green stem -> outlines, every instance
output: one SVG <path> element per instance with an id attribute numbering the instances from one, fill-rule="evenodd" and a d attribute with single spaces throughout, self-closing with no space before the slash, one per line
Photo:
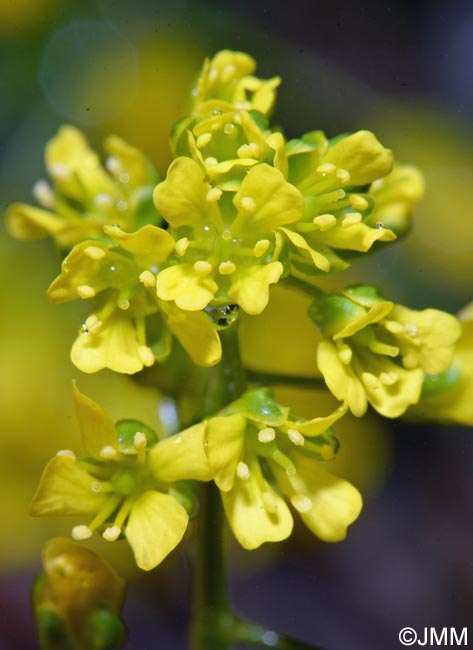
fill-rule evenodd
<path id="1" fill-rule="evenodd" d="M 248 382 L 263 385 L 280 385 L 304 387 L 315 389 L 326 389 L 326 385 L 324 379 L 321 377 L 309 377 L 262 372 L 250 370 L 247 370 Z"/>

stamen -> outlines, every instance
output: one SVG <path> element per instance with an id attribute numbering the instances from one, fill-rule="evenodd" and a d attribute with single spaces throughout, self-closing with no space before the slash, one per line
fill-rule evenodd
<path id="1" fill-rule="evenodd" d="M 313 218 L 313 223 L 319 226 L 320 230 L 323 232 L 330 229 L 336 225 L 337 221 L 335 216 L 331 214 L 323 214 Z"/>
<path id="2" fill-rule="evenodd" d="M 402 361 L 405 368 L 410 369 L 416 368 L 418 365 L 418 360 L 416 355 L 414 351 L 410 350 L 403 358 Z"/>
<path id="3" fill-rule="evenodd" d="M 405 330 L 408 335 L 413 338 L 417 337 L 419 332 L 417 324 L 413 323 L 406 323 L 404 327 Z"/>
<path id="4" fill-rule="evenodd" d="M 341 168 L 337 170 L 336 175 L 337 179 L 342 183 L 345 184 L 349 182 L 350 180 L 350 173 L 346 170 Z"/>
<path id="5" fill-rule="evenodd" d="M 289 429 L 288 432 L 288 437 L 289 439 L 294 445 L 299 446 L 303 446 L 305 442 L 305 438 L 304 437 L 298 430 L 294 429 Z"/>
<path id="6" fill-rule="evenodd" d="M 133 445 L 137 451 L 140 451 L 145 449 L 147 445 L 147 440 L 146 435 L 142 432 L 139 431 L 135 433 L 133 441 Z"/>
<path id="7" fill-rule="evenodd" d="M 189 241 L 187 237 L 183 237 L 177 241 L 175 245 L 175 249 L 178 255 L 182 257 L 183 256 L 184 256 L 189 246 Z"/>
<path id="8" fill-rule="evenodd" d="M 103 447 L 102 448 L 99 453 L 100 457 L 104 459 L 104 460 L 108 460 L 115 459 L 118 455 L 118 451 L 111 446 L 107 445 Z"/>
<path id="9" fill-rule="evenodd" d="M 262 493 L 262 500 L 265 508 L 267 512 L 272 513 L 276 513 L 278 509 L 278 505 L 276 500 L 273 494 L 267 490 Z"/>
<path id="10" fill-rule="evenodd" d="M 285 470 L 288 476 L 294 476 L 296 473 L 296 469 L 294 465 L 290 459 L 282 452 L 277 448 L 271 455 L 272 460 Z"/>
<path id="11" fill-rule="evenodd" d="M 193 267 L 195 271 L 198 275 L 205 276 L 212 272 L 212 266 L 209 262 L 201 260 L 194 263 Z"/>
<path id="12" fill-rule="evenodd" d="M 238 158 L 258 158 L 260 151 L 259 146 L 255 143 L 251 142 L 251 143 L 240 146 L 237 151 Z"/>
<path id="13" fill-rule="evenodd" d="M 395 384 L 399 379 L 399 377 L 397 373 L 393 371 L 389 371 L 391 372 L 382 372 L 380 375 L 380 380 L 383 385 L 385 385 L 390 386 Z"/>
<path id="14" fill-rule="evenodd" d="M 74 540 L 78 541 L 82 541 L 87 539 L 91 537 L 93 533 L 89 527 L 85 525 L 79 525 L 72 528 L 72 536 Z"/>
<path id="15" fill-rule="evenodd" d="M 323 175 L 329 174 L 333 173 L 336 169 L 336 167 L 333 163 L 325 162 L 327 163 L 323 163 L 317 167 L 316 172 Z"/>
<path id="16" fill-rule="evenodd" d="M 102 535 L 105 540 L 111 542 L 116 541 L 120 535 L 121 533 L 121 528 L 118 526 L 114 525 L 110 527 L 107 527 L 104 531 Z"/>
<path id="17" fill-rule="evenodd" d="M 208 145 L 212 138 L 212 134 L 208 132 L 198 136 L 196 142 L 197 147 L 200 149 Z"/>
<path id="18" fill-rule="evenodd" d="M 204 160 L 204 164 L 208 167 L 214 166 L 215 165 L 219 163 L 215 157 L 209 157 Z"/>
<path id="19" fill-rule="evenodd" d="M 218 201 L 222 195 L 222 191 L 218 188 L 213 187 L 207 192 L 206 197 L 206 201 L 210 203 L 212 203 Z"/>
<path id="20" fill-rule="evenodd" d="M 41 206 L 48 208 L 53 208 L 55 201 L 55 196 L 54 192 L 48 182 L 44 180 L 38 180 L 33 187 L 33 196 Z"/>
<path id="21" fill-rule="evenodd" d="M 349 365 L 352 359 L 352 349 L 347 344 L 343 344 L 339 347 L 338 352 L 338 356 L 344 365 Z"/>
<path id="22" fill-rule="evenodd" d="M 229 261 L 221 262 L 218 268 L 220 274 L 225 275 L 229 275 L 235 272 L 237 267 L 236 266 L 233 262 Z"/>
<path id="23" fill-rule="evenodd" d="M 114 202 L 113 198 L 110 194 L 106 193 L 99 193 L 94 199 L 95 204 L 99 207 L 104 209 L 112 207 Z"/>
<path id="24" fill-rule="evenodd" d="M 253 252 L 254 256 L 258 258 L 261 257 L 266 254 L 270 245 L 270 241 L 267 239 L 263 239 L 258 241 L 257 241 L 254 247 Z"/>
<path id="25" fill-rule="evenodd" d="M 97 246 L 92 245 L 85 248 L 84 252 L 90 259 L 98 261 L 106 256 L 106 252 L 102 249 Z"/>
<path id="26" fill-rule="evenodd" d="M 375 390 L 380 388 L 380 383 L 378 379 L 374 374 L 367 372 L 363 372 L 361 376 L 362 381 L 365 385 L 366 387 L 370 389 Z"/>
<path id="27" fill-rule="evenodd" d="M 341 223 L 343 228 L 346 228 L 352 225 L 354 225 L 361 222 L 362 220 L 362 215 L 358 212 L 354 212 L 346 215 L 343 219 Z"/>
<path id="28" fill-rule="evenodd" d="M 79 285 L 77 288 L 77 294 L 78 294 L 80 298 L 85 299 L 93 298 L 96 294 L 95 290 L 92 286 L 88 285 Z"/>
<path id="29" fill-rule="evenodd" d="M 352 207 L 356 209 L 356 210 L 363 211 L 368 208 L 369 204 L 367 200 L 363 197 L 359 195 L 353 194 L 349 196 L 349 201 Z"/>
<path id="30" fill-rule="evenodd" d="M 155 286 L 156 284 L 156 276 L 149 270 L 145 270 L 139 275 L 139 279 L 140 281 L 145 287 L 150 288 Z"/>
<path id="31" fill-rule="evenodd" d="M 331 446 L 327 444 L 320 446 L 319 451 L 319 452 L 321 456 L 324 460 L 331 460 L 335 455 L 335 451 L 332 446 Z"/>
<path id="32" fill-rule="evenodd" d="M 237 477 L 242 480 L 248 480 L 250 477 L 250 472 L 249 468 L 247 464 L 241 461 L 239 461 L 237 466 L 236 473 Z"/>
<path id="33" fill-rule="evenodd" d="M 150 347 L 143 345 L 138 347 L 138 355 L 140 359 L 144 366 L 151 367 L 155 361 L 155 357 L 153 352 Z"/>
<path id="34" fill-rule="evenodd" d="M 275 438 L 276 434 L 274 429 L 270 427 L 266 427 L 268 428 L 261 429 L 258 433 L 258 440 L 262 443 L 268 443 L 272 442 Z"/>
<path id="35" fill-rule="evenodd" d="M 301 513 L 308 513 L 312 508 L 313 504 L 310 498 L 305 495 L 299 494 L 293 494 L 290 498 L 292 504 L 297 511 Z"/>
<path id="36" fill-rule="evenodd" d="M 48 170 L 51 176 L 56 179 L 62 179 L 60 180 L 66 179 L 70 176 L 70 172 L 66 164 L 62 163 L 55 163 L 48 166 Z"/>
<path id="37" fill-rule="evenodd" d="M 76 457 L 75 453 L 71 450 L 67 449 L 62 449 L 64 450 L 59 450 L 56 454 L 56 456 L 60 457 L 63 456 L 71 458 L 75 460 L 77 458 Z"/>
<path id="38" fill-rule="evenodd" d="M 391 321 L 386 320 L 385 322 L 384 320 L 384 327 L 390 332 L 394 334 L 399 334 L 403 332 L 404 328 L 402 324 L 396 321 Z"/>
<path id="39" fill-rule="evenodd" d="M 251 197 L 243 197 L 241 200 L 241 205 L 243 209 L 249 212 L 254 212 L 256 209 L 256 205 L 254 199 Z"/>

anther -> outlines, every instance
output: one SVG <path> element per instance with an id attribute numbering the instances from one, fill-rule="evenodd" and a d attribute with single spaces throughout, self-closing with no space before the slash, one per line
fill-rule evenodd
<path id="1" fill-rule="evenodd" d="M 92 286 L 88 285 L 79 285 L 77 288 L 77 294 L 78 294 L 80 298 L 85 299 L 93 298 L 96 294 L 95 290 Z"/>
<path id="2" fill-rule="evenodd" d="M 236 266 L 233 262 L 229 261 L 221 262 L 218 268 L 220 274 L 223 275 L 229 275 L 235 272 L 236 270 Z"/>
<path id="3" fill-rule="evenodd" d="M 92 246 L 87 246 L 84 251 L 85 255 L 91 259 L 97 261 L 105 257 L 106 253 L 105 251 L 97 246 L 90 245 Z"/>
<path id="4" fill-rule="evenodd" d="M 418 360 L 416 354 L 411 350 L 403 357 L 402 361 L 405 368 L 410 369 L 416 368 L 418 365 Z"/>
<path id="5" fill-rule="evenodd" d="M 177 253 L 180 257 L 184 256 L 189 246 L 189 241 L 187 237 L 183 237 L 177 241 L 175 245 L 175 249 Z"/>
<path id="6" fill-rule="evenodd" d="M 351 206 L 357 210 L 363 211 L 364 210 L 368 208 L 368 201 L 363 197 L 359 195 L 353 194 L 349 196 L 349 201 Z"/>
<path id="7" fill-rule="evenodd" d="M 258 258 L 263 256 L 267 252 L 270 245 L 270 241 L 267 239 L 263 239 L 258 241 L 257 241 L 254 247 L 253 251 L 254 255 Z"/>
<path id="8" fill-rule="evenodd" d="M 413 338 L 417 337 L 419 332 L 418 330 L 418 326 L 414 323 L 406 323 L 404 327 L 405 330 L 408 335 Z"/>
<path id="9" fill-rule="evenodd" d="M 106 528 L 103 533 L 102 536 L 106 541 L 112 542 L 117 540 L 121 533 L 121 529 L 118 525 L 114 525 Z"/>
<path id="10" fill-rule="evenodd" d="M 99 453 L 99 456 L 105 460 L 110 460 L 116 458 L 118 455 L 118 451 L 111 446 L 109 445 L 105 445 L 107 446 L 102 447 Z"/>
<path id="11" fill-rule="evenodd" d="M 250 477 L 250 472 L 249 468 L 247 464 L 241 461 L 239 461 L 237 465 L 236 472 L 237 477 L 242 480 L 248 480 Z"/>
<path id="12" fill-rule="evenodd" d="M 352 349 L 346 344 L 342 344 L 338 350 L 338 356 L 344 365 L 349 365 L 352 359 Z"/>
<path id="13" fill-rule="evenodd" d="M 206 133 L 202 134 L 197 137 L 196 144 L 199 149 L 204 147 L 209 144 L 210 140 L 211 141 L 212 137 L 211 133 Z"/>
<path id="14" fill-rule="evenodd" d="M 38 180 L 35 184 L 33 188 L 33 196 L 41 206 L 48 208 L 53 208 L 55 200 L 55 196 L 53 191 L 51 187 L 47 181 L 43 180 Z"/>
<path id="15" fill-rule="evenodd" d="M 146 287 L 151 288 L 149 287 L 154 287 L 156 284 L 156 276 L 149 270 L 145 270 L 139 275 L 139 279 L 142 284 Z"/>
<path id="16" fill-rule="evenodd" d="M 71 450 L 67 449 L 62 449 L 64 450 L 59 450 L 56 454 L 56 456 L 60 457 L 63 456 L 71 458 L 75 460 L 77 458 L 76 457 L 75 453 Z"/>
<path id="17" fill-rule="evenodd" d="M 402 324 L 396 321 L 385 321 L 384 324 L 385 328 L 390 332 L 394 334 L 399 334 L 403 332 L 404 328 Z"/>
<path id="18" fill-rule="evenodd" d="M 195 262 L 193 266 L 194 270 L 198 275 L 205 276 L 212 272 L 212 266 L 209 262 L 201 260 L 196 262 Z"/>
<path id="19" fill-rule="evenodd" d="M 311 499 L 305 495 L 299 494 L 293 494 L 290 499 L 292 504 L 297 511 L 301 513 L 307 513 L 311 510 L 313 505 Z"/>
<path id="20" fill-rule="evenodd" d="M 133 440 L 133 445 L 137 451 L 140 451 L 145 449 L 147 444 L 147 440 L 146 435 L 142 432 L 139 431 L 135 433 Z"/>
<path id="21" fill-rule="evenodd" d="M 332 173 L 336 170 L 336 166 L 332 163 L 331 163 L 325 162 L 327 163 L 323 163 L 317 167 L 316 172 L 323 175 Z"/>
<path id="22" fill-rule="evenodd" d="M 140 359 L 144 366 L 151 367 L 155 361 L 155 357 L 153 352 L 150 347 L 143 345 L 138 347 L 138 355 Z"/>
<path id="23" fill-rule="evenodd" d="M 361 222 L 362 220 L 362 215 L 358 212 L 354 212 L 352 213 L 348 213 L 343 219 L 341 223 L 344 228 L 354 225 Z"/>
<path id="24" fill-rule="evenodd" d="M 367 372 L 363 372 L 361 376 L 361 378 L 366 387 L 374 390 L 379 389 L 380 385 L 380 383 L 378 379 L 374 374 Z"/>
<path id="25" fill-rule="evenodd" d="M 259 442 L 263 443 L 267 443 L 272 442 L 275 438 L 275 431 L 274 429 L 270 427 L 265 427 L 267 428 L 261 429 L 258 433 L 258 438 Z"/>
<path id="26" fill-rule="evenodd" d="M 238 158 L 257 158 L 259 155 L 259 146 L 255 143 L 245 144 L 240 146 L 237 151 Z"/>
<path id="27" fill-rule="evenodd" d="M 350 174 L 347 170 L 343 169 L 338 169 L 336 173 L 336 176 L 339 181 L 344 184 L 348 183 L 350 180 Z"/>
<path id="28" fill-rule="evenodd" d="M 333 447 L 327 444 L 320 446 L 320 453 L 321 457 L 325 460 L 330 460 L 334 457 L 335 453 Z"/>
<path id="29" fill-rule="evenodd" d="M 222 195 L 222 191 L 218 188 L 213 187 L 207 192 L 206 197 L 206 201 L 212 203 L 218 201 Z"/>
<path id="30" fill-rule="evenodd" d="M 76 541 L 80 541 L 88 539 L 93 535 L 92 530 L 88 526 L 84 525 L 79 525 L 72 528 L 72 536 Z"/>
<path id="31" fill-rule="evenodd" d="M 294 445 L 299 446 L 303 446 L 305 441 L 304 437 L 300 432 L 295 429 L 289 429 L 288 432 L 288 437 L 289 439 Z"/>
<path id="32" fill-rule="evenodd" d="M 216 165 L 218 162 L 216 158 L 214 157 L 209 157 L 204 160 L 204 164 L 208 167 L 210 167 Z"/>
<path id="33" fill-rule="evenodd" d="M 242 208 L 249 212 L 254 212 L 256 208 L 255 200 L 251 197 L 243 197 L 241 200 L 241 204 Z"/>
<path id="34" fill-rule="evenodd" d="M 323 214 L 313 218 L 313 223 L 319 226 L 319 227 L 322 232 L 330 229 L 336 225 L 337 221 L 335 216 L 331 214 Z"/>

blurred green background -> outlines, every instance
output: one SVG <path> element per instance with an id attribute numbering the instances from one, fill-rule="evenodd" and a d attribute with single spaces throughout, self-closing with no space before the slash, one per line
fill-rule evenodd
<path id="1" fill-rule="evenodd" d="M 260 77 L 283 76 L 275 117 L 291 138 L 311 129 L 323 129 L 329 136 L 362 128 L 372 129 L 401 162 L 416 163 L 425 173 L 427 194 L 417 211 L 413 232 L 406 240 L 357 264 L 345 281 L 378 282 L 390 298 L 417 308 L 432 306 L 455 312 L 473 297 L 473 236 L 471 189 L 473 185 L 473 69 L 473 9 L 467 1 L 450 3 L 447 11 L 441 2 L 320 2 L 316 1 L 274 2 L 179 0 L 68 0 L 0 0 L 0 205 L 2 213 L 11 201 L 32 202 L 31 187 L 45 175 L 42 157 L 45 144 L 63 122 L 81 127 L 96 149 L 111 131 L 142 148 L 164 174 L 171 157 L 167 139 L 172 123 L 183 114 L 186 92 L 204 57 L 224 48 L 245 50 L 257 58 Z M 340 468 L 364 493 L 366 508 L 344 545 L 322 546 L 299 528 L 290 543 L 248 554 L 232 547 L 232 557 L 238 569 L 232 580 L 233 597 L 247 614 L 332 650 L 372 650 L 398 648 L 397 631 L 404 626 L 466 625 L 473 605 L 473 569 L 470 557 L 473 536 L 472 443 L 469 429 L 411 428 L 399 423 L 375 420 L 349 421 L 341 432 Z M 106 371 L 94 376 L 82 376 L 69 362 L 69 348 L 85 312 L 82 305 L 50 306 L 44 298 L 45 289 L 58 272 L 60 259 L 50 242 L 21 244 L 9 238 L 2 223 L 0 234 L 1 303 L 0 336 L 0 506 L 3 520 L 0 541 L 0 649 L 35 648 L 28 610 L 28 587 L 38 567 L 42 542 L 53 534 L 69 534 L 68 521 L 31 520 L 26 511 L 44 463 L 60 448 L 79 448 L 78 431 L 73 415 L 70 379 L 76 377 L 82 390 L 104 405 L 114 417 L 136 417 L 158 426 L 159 394 Z M 177 551 L 154 574 L 137 576 L 126 548 L 99 544 L 116 568 L 132 578 L 126 616 L 131 628 L 130 647 L 185 648 L 190 545 Z M 314 352 L 291 349 L 291 341 L 310 336 L 304 329 L 303 301 L 281 293 L 275 309 L 251 324 L 247 354 L 260 353 L 270 326 L 273 337 L 283 338 L 286 364 L 312 363 Z M 320 399 L 312 394 L 285 390 L 279 397 L 303 415 L 312 415 Z M 290 300 L 293 312 L 277 326 L 277 305 Z"/>

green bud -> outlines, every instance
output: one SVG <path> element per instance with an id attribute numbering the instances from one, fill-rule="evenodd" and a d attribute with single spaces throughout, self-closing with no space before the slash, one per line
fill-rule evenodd
<path id="1" fill-rule="evenodd" d="M 73 647 L 71 643 L 66 623 L 54 610 L 45 606 L 36 609 L 35 616 L 39 643 L 41 650 L 72 650 Z"/>
<path id="2" fill-rule="evenodd" d="M 107 608 L 99 608 L 94 611 L 89 620 L 91 643 L 90 650 L 120 650 L 126 639 L 127 634 L 125 625 L 119 616 Z"/>
<path id="3" fill-rule="evenodd" d="M 286 422 L 288 415 L 289 409 L 276 403 L 272 397 L 270 389 L 266 388 L 261 388 L 248 391 L 232 406 L 232 412 L 238 412 L 248 418 L 270 426 L 278 426 Z"/>
<path id="4" fill-rule="evenodd" d="M 458 383 L 462 376 L 461 370 L 458 367 L 452 366 L 445 371 L 439 374 L 425 374 L 422 390 L 422 397 L 429 397 L 437 395 L 446 391 L 454 387 Z"/>
<path id="5" fill-rule="evenodd" d="M 337 294 L 319 296 L 310 306 L 308 310 L 308 315 L 321 329 L 324 335 L 328 337 L 333 336 L 353 321 L 363 317 L 366 313 L 366 309 L 345 296 Z"/>
<path id="6" fill-rule="evenodd" d="M 353 285 L 348 287 L 343 291 L 343 295 L 349 298 L 358 304 L 364 307 L 369 308 L 376 304 L 386 301 L 381 294 L 379 288 L 371 285 Z"/>
<path id="7" fill-rule="evenodd" d="M 136 432 L 142 432 L 146 437 L 148 447 L 150 447 L 159 441 L 155 431 L 145 424 L 136 420 L 122 420 L 116 423 L 116 428 L 121 452 L 127 454 L 136 454 L 136 450 L 134 446 L 134 440 Z"/>

